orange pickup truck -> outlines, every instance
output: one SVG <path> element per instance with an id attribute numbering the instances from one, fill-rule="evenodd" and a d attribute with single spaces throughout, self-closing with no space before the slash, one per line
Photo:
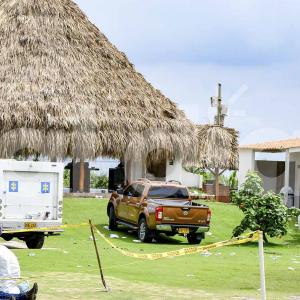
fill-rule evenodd
<path id="1" fill-rule="evenodd" d="M 187 188 L 178 182 L 156 182 L 145 179 L 141 179 L 126 187 L 124 191 L 113 192 L 107 206 L 107 214 L 109 218 L 109 229 L 116 230 L 119 225 L 123 225 L 134 230 L 137 230 L 139 239 L 143 242 L 149 242 L 160 233 L 164 233 L 168 236 L 173 236 L 177 234 L 185 236 L 190 244 L 199 244 L 205 236 L 205 232 L 209 231 L 209 227 L 211 216 L 211 212 L 208 206 L 192 202 Z"/>

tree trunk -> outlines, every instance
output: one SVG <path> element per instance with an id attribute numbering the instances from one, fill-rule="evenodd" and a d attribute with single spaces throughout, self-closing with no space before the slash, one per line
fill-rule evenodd
<path id="1" fill-rule="evenodd" d="M 268 240 L 266 235 L 264 231 L 263 234 L 263 238 L 264 242 L 268 243 Z"/>
<path id="2" fill-rule="evenodd" d="M 215 168 L 215 198 L 217 202 L 219 199 L 220 192 L 218 191 L 220 191 L 219 186 L 219 168 Z"/>
<path id="3" fill-rule="evenodd" d="M 85 176 L 85 164 L 83 159 L 81 159 L 80 162 L 80 166 L 79 183 L 79 192 L 82 193 L 84 192 L 84 188 Z"/>

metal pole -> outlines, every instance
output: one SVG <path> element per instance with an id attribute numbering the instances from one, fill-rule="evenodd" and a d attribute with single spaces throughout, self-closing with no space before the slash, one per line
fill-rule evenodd
<path id="1" fill-rule="evenodd" d="M 96 253 L 99 269 L 101 277 L 101 280 L 104 287 L 107 292 L 110 290 L 106 284 L 104 276 L 100 259 L 99 251 L 98 250 L 94 233 L 93 226 L 91 220 L 89 220 L 89 223 L 93 240 Z"/>
<path id="2" fill-rule="evenodd" d="M 264 244 L 263 237 L 263 233 L 261 230 L 259 233 L 259 251 L 260 267 L 260 271 L 261 289 L 261 300 L 266 300 L 266 291 L 265 278 L 265 274 L 264 257 L 264 249 L 263 242 Z"/>
<path id="3" fill-rule="evenodd" d="M 284 202 L 286 206 L 288 203 L 289 184 L 290 166 L 290 154 L 289 150 L 290 149 L 286 150 L 285 171 L 285 175 L 284 190 Z"/>
<path id="4" fill-rule="evenodd" d="M 221 87 L 222 87 L 220 83 L 218 85 L 218 118 L 217 116 L 218 124 L 216 124 L 220 126 L 221 125 L 221 121 L 222 107 L 222 100 Z"/>

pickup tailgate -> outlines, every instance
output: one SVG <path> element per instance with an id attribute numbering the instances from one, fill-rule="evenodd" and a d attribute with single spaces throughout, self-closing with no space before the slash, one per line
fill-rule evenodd
<path id="1" fill-rule="evenodd" d="M 178 201 L 161 201 L 159 206 L 162 206 L 163 210 L 162 224 L 167 224 L 190 225 L 194 225 L 203 226 L 207 225 L 208 221 L 207 222 L 209 208 L 207 206 L 195 203 L 186 202 Z"/>

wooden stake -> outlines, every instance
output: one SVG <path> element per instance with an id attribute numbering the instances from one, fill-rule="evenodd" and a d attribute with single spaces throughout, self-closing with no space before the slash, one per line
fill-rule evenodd
<path id="1" fill-rule="evenodd" d="M 98 250 L 94 233 L 93 226 L 91 220 L 89 220 L 89 223 L 93 240 L 96 253 L 99 269 L 102 283 L 107 293 L 108 291 L 109 293 L 109 289 L 105 281 L 105 280 L 104 276 L 100 259 L 99 251 Z"/>

